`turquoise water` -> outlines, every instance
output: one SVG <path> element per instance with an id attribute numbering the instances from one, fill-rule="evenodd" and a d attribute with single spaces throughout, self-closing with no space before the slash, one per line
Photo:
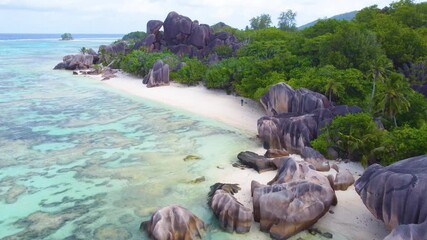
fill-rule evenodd
<path id="1" fill-rule="evenodd" d="M 172 204 L 179 204 L 189 209 L 210 225 L 206 239 L 248 239 L 248 235 L 225 234 L 219 230 L 206 203 L 206 195 L 210 186 L 220 179 L 224 167 L 235 161 L 237 152 L 258 146 L 257 142 L 245 133 L 210 119 L 196 116 L 148 101 L 121 94 L 91 79 L 74 76 L 69 72 L 51 70 L 63 55 L 75 53 L 83 46 L 96 48 L 101 44 L 111 43 L 114 39 L 87 39 L 75 41 L 40 40 L 18 40 L 0 41 L 0 239 L 148 239 L 139 229 L 140 223 L 149 218 L 152 212 L 159 208 Z M 201 160 L 184 162 L 184 157 L 190 154 L 201 156 Z M 196 184 L 190 182 L 203 175 L 207 181 Z"/>

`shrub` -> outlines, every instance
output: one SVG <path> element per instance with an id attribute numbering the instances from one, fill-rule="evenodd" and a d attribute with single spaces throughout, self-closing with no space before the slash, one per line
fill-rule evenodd
<path id="1" fill-rule="evenodd" d="M 396 128 L 392 131 L 387 133 L 385 137 L 381 154 L 377 157 L 383 165 L 388 165 L 400 160 L 420 155 L 427 154 L 427 124 L 418 129 L 407 126 Z"/>
<path id="2" fill-rule="evenodd" d="M 176 65 L 178 61 L 175 55 L 169 52 L 148 52 L 144 50 L 134 50 L 123 58 L 120 62 L 120 68 L 129 73 L 139 76 L 143 77 L 149 73 L 149 71 L 152 67 L 156 60 L 160 59 L 164 61 L 165 63 L 169 64 L 172 69 Z"/>
<path id="3" fill-rule="evenodd" d="M 315 140 L 311 141 L 311 145 L 317 150 L 324 154 L 326 154 L 328 146 L 333 148 L 338 152 L 339 157 L 358 161 L 362 160 L 366 161 L 371 151 L 380 146 L 382 141 L 383 131 L 378 129 L 375 123 L 370 115 L 366 113 L 359 113 L 357 114 L 350 114 L 343 116 L 338 116 L 333 119 L 330 125 L 325 128 L 323 133 Z"/>
<path id="4" fill-rule="evenodd" d="M 189 85 L 194 85 L 203 80 L 205 76 L 207 68 L 207 66 L 203 64 L 200 60 L 193 58 L 188 58 L 184 60 L 185 64 L 180 70 L 171 73 L 171 78 L 172 78 L 178 82 L 181 83 Z"/>

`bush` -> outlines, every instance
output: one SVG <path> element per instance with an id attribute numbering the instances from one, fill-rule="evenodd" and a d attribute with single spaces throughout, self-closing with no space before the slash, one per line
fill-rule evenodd
<path id="1" fill-rule="evenodd" d="M 353 68 L 342 70 L 338 69 L 331 65 L 327 65 L 319 68 L 314 67 L 310 68 L 297 68 L 291 71 L 291 78 L 288 83 L 291 86 L 296 89 L 303 87 L 319 93 L 322 93 L 330 99 L 338 104 L 355 105 L 363 107 L 367 105 L 367 97 L 369 94 L 370 86 L 370 82 L 365 80 L 362 72 Z"/>
<path id="2" fill-rule="evenodd" d="M 186 84 L 189 85 L 194 85 L 203 80 L 205 76 L 207 68 L 207 66 L 197 59 L 193 58 L 188 58 L 184 60 L 185 64 L 180 70 L 171 73 L 171 78 L 180 83 Z"/>
<path id="3" fill-rule="evenodd" d="M 270 72 L 264 76 L 254 78 L 250 77 L 247 77 L 243 78 L 241 82 L 236 86 L 236 90 L 240 95 L 257 100 L 268 91 L 271 86 L 279 82 L 283 82 L 286 76 L 282 73 L 272 72 Z"/>
<path id="4" fill-rule="evenodd" d="M 148 35 L 145 32 L 141 31 L 134 31 L 136 32 L 131 32 L 127 34 L 122 37 L 122 40 L 139 40 L 144 38 Z"/>
<path id="5" fill-rule="evenodd" d="M 233 53 L 233 49 L 229 46 L 227 45 L 217 45 L 219 46 L 215 46 L 213 50 L 218 56 L 220 59 L 224 59 L 232 57 Z"/>
<path id="6" fill-rule="evenodd" d="M 144 50 L 134 50 L 123 58 L 120 62 L 120 67 L 123 71 L 139 76 L 143 77 L 147 75 L 152 67 L 156 60 L 161 59 L 172 68 L 176 65 L 178 61 L 176 56 L 169 52 L 156 52 L 152 53 Z"/>
<path id="7" fill-rule="evenodd" d="M 396 128 L 392 131 L 387 133 L 384 140 L 382 151 L 377 157 L 383 165 L 388 165 L 401 160 L 412 157 L 427 154 L 427 125 L 424 125 L 419 129 L 406 126 L 398 128 Z"/>
<path id="8" fill-rule="evenodd" d="M 238 59 L 234 58 L 228 58 L 230 59 L 225 59 L 219 62 L 214 65 L 212 65 L 207 69 L 205 77 L 205 85 L 209 88 L 215 88 L 224 89 L 229 92 L 234 90 L 233 87 L 233 83 L 236 79 L 240 79 L 243 71 L 242 66 Z"/>
<path id="9" fill-rule="evenodd" d="M 384 132 L 378 129 L 375 123 L 370 115 L 366 113 L 360 113 L 356 114 L 350 114 L 343 116 L 338 116 L 333 119 L 330 125 L 325 128 L 323 133 L 315 140 L 311 141 L 311 145 L 317 150 L 324 154 L 326 154 L 328 146 L 334 148 L 338 153 L 340 158 L 350 159 L 354 161 L 367 161 L 369 155 L 373 149 L 378 148 L 381 144 Z"/>

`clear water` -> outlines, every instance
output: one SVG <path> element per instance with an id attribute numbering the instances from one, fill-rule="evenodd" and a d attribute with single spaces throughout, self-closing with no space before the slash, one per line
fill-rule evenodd
<path id="1" fill-rule="evenodd" d="M 151 102 L 122 94 L 88 78 L 74 76 L 69 72 L 51 70 L 64 55 L 78 52 L 82 46 L 96 48 L 101 44 L 111 43 L 114 39 L 91 39 L 75 41 L 41 40 L 14 40 L 0 41 L 0 239 L 147 239 L 139 230 L 140 223 L 148 219 L 154 210 L 172 204 L 179 204 L 189 209 L 210 225 L 206 239 L 248 239 L 249 235 L 228 234 L 219 230 L 206 203 L 206 196 L 210 186 L 219 180 L 223 172 L 222 167 L 230 165 L 238 152 L 259 145 L 245 133 L 212 120 L 196 116 Z M 184 157 L 190 154 L 201 156 L 201 160 L 184 162 Z M 189 182 L 202 175 L 207 181 L 196 184 Z M 267 234 L 258 234 L 257 238 L 268 238 Z"/>
<path id="2" fill-rule="evenodd" d="M 268 235 L 253 228 L 249 234 L 231 234 L 221 231 L 206 203 L 206 196 L 211 185 L 219 181 L 224 174 L 228 174 L 238 152 L 258 147 L 259 143 L 246 133 L 218 122 L 143 99 L 136 98 L 111 89 L 91 79 L 72 75 L 71 72 L 51 70 L 65 55 L 78 52 L 81 47 L 97 49 L 99 45 L 112 43 L 115 39 L 103 39 L 98 36 L 88 36 L 84 39 L 70 41 L 22 36 L 15 36 L 9 40 L 0 40 L 0 239 L 149 239 L 139 228 L 140 223 L 148 219 L 155 210 L 173 204 L 179 204 L 189 209 L 209 225 L 205 239 L 269 239 Z M 320 239 L 301 232 L 292 239 Z M 201 160 L 184 162 L 184 158 L 189 154 L 200 156 Z M 191 181 L 202 176 L 207 180 L 196 184 Z"/>

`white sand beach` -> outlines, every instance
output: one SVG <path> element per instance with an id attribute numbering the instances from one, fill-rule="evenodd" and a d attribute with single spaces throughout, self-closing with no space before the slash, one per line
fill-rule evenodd
<path id="1" fill-rule="evenodd" d="M 154 88 L 147 88 L 141 82 L 142 80 L 123 73 L 117 73 L 118 77 L 101 82 L 107 85 L 131 94 L 137 96 L 155 101 L 211 118 L 216 119 L 230 125 L 243 130 L 254 136 L 256 135 L 257 129 L 256 123 L 259 118 L 264 115 L 264 111 L 259 103 L 249 99 L 244 99 L 245 103 L 241 106 L 241 97 L 228 95 L 222 91 L 218 91 L 208 90 L 202 86 L 197 86 L 189 87 L 174 83 L 169 86 L 158 87 Z M 338 205 L 331 208 L 329 212 L 316 223 L 314 227 L 319 228 L 322 232 L 326 231 L 332 233 L 335 239 L 362 239 L 379 240 L 384 238 L 389 232 L 385 228 L 382 222 L 374 218 L 364 205 L 352 186 L 346 191 L 337 191 Z M 222 182 L 227 183 L 236 183 L 240 185 L 242 190 L 236 194 L 236 198 L 247 207 L 252 208 L 252 202 L 250 192 L 250 186 L 252 179 L 265 184 L 275 176 L 276 172 L 272 171 L 259 174 L 255 171 L 251 169 L 240 169 L 230 166 L 225 167 Z M 363 172 L 363 168 L 360 164 L 352 163 L 336 162 L 340 169 L 348 169 L 353 173 L 356 179 Z M 259 149 L 247 149 L 264 155 L 264 150 L 260 147 Z M 259 232 L 257 224 L 254 223 L 251 233 Z"/>

